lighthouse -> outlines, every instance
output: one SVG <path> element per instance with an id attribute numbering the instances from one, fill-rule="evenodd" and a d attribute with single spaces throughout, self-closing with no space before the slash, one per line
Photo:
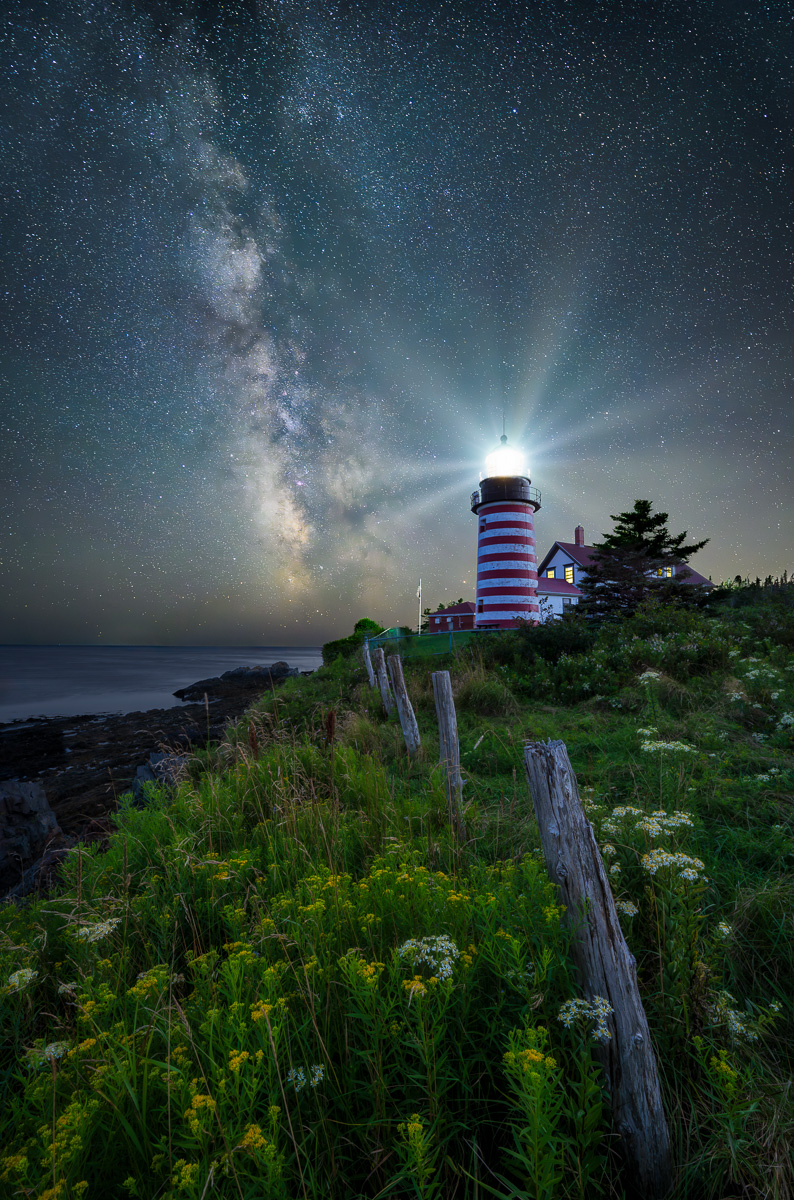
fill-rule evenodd
<path id="1" fill-rule="evenodd" d="M 522 453 L 508 444 L 507 436 L 503 434 L 498 447 L 486 457 L 486 469 L 478 491 L 472 492 L 471 509 L 478 518 L 478 551 L 475 629 L 515 627 L 520 621 L 537 623 L 539 619 L 537 560 L 534 530 L 534 514 L 541 508 L 539 491 L 532 487 Z"/>

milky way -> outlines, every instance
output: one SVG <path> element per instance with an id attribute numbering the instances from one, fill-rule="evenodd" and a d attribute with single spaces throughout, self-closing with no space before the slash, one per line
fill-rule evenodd
<path id="1" fill-rule="evenodd" d="M 716 579 L 791 569 L 792 242 L 792 37 L 789 3 L 455 3 L 77 4 L 62 0 L 6 7 L 0 49 L 5 105 L 2 211 L 2 481 L 4 508 L 0 641 L 271 643 L 319 642 L 366 614 L 388 623 L 413 621 L 418 577 L 427 603 L 472 596 L 477 536 L 467 500 L 502 425 L 527 452 L 544 503 L 536 521 L 539 551 L 584 524 L 588 542 L 611 527 L 610 515 L 643 496 L 670 513 L 672 530 L 712 539 L 695 564 Z"/>

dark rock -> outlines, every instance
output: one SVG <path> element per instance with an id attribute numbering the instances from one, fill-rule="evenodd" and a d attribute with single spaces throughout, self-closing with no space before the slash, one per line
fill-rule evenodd
<path id="1" fill-rule="evenodd" d="M 297 668 L 290 667 L 288 663 L 280 661 L 270 665 L 259 665 L 232 669 L 217 677 L 202 680 L 174 692 L 174 696 L 182 700 L 199 701 L 207 697 L 223 698 L 237 693 L 242 689 L 247 690 L 252 694 L 265 691 L 289 678 L 302 674 Z"/>
<path id="2" fill-rule="evenodd" d="M 0 894 L 17 885 L 32 861 L 41 857 L 44 850 L 61 831 L 41 783 L 12 780 L 0 783 Z"/>
<path id="3" fill-rule="evenodd" d="M 203 702 L 205 683 L 216 682 L 224 689 L 207 702 L 125 714 L 71 716 L 67 718 L 33 718 L 0 726 L 0 781 L 30 782 L 43 791 L 62 834 L 53 833 L 53 842 L 35 849 L 36 814 L 30 814 L 33 828 L 27 832 L 26 852 L 11 850 L 13 866 L 10 879 L 0 874 L 0 894 L 22 894 L 54 886 L 61 857 L 78 842 L 107 844 L 120 797 L 134 788 L 137 778 L 139 793 L 150 771 L 157 782 L 169 781 L 160 763 L 183 760 L 192 749 L 223 740 L 229 723 L 239 719 L 257 696 L 296 672 L 284 662 L 269 667 L 243 669 L 243 676 L 196 684 Z M 0 800 L 0 827 L 4 810 Z"/>
<path id="4" fill-rule="evenodd" d="M 147 763 L 138 767 L 135 777 L 132 782 L 132 793 L 137 803 L 145 803 L 144 785 L 148 783 L 174 786 L 190 760 L 190 756 L 185 754 L 181 755 L 170 753 L 161 752 L 151 754 Z"/>

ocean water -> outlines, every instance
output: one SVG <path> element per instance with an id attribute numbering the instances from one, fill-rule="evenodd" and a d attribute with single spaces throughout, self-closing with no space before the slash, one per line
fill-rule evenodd
<path id="1" fill-rule="evenodd" d="M 321 647 L 278 647 L 269 646 L 237 647 L 81 646 L 0 646 L 0 723 L 37 716 L 65 716 L 106 713 L 122 713 L 181 705 L 172 693 L 181 687 L 236 667 L 285 661 L 301 670 L 313 670 L 321 664 Z"/>

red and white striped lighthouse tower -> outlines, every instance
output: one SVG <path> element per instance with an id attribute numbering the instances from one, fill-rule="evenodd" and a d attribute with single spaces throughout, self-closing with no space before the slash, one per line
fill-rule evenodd
<path id="1" fill-rule="evenodd" d="M 537 560 L 534 531 L 534 513 L 541 508 L 539 491 L 531 486 L 521 452 L 507 445 L 507 438 L 503 433 L 500 446 L 486 458 L 486 472 L 479 489 L 472 494 L 471 507 L 479 520 L 475 628 L 510 628 L 522 621 L 537 623 L 539 619 Z"/>

